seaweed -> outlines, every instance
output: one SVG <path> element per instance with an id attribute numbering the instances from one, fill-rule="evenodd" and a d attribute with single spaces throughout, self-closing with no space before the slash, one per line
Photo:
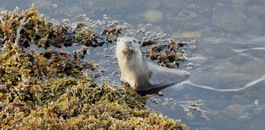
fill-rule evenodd
<path id="1" fill-rule="evenodd" d="M 88 47 L 95 47 L 104 44 L 95 41 L 102 39 L 87 28 L 83 28 L 83 24 L 79 23 L 77 28 L 73 29 L 63 24 L 55 26 L 46 19 L 43 20 L 35 7 L 33 7 L 19 14 L 17 8 L 12 12 L 2 13 L 0 17 L 0 38 L 4 40 L 1 44 L 0 57 L 0 127 L 4 129 L 177 129 L 181 130 L 188 129 L 186 125 L 182 124 L 180 120 L 170 119 L 165 116 L 154 113 L 145 107 L 146 102 L 150 96 L 142 96 L 128 86 L 113 86 L 106 84 L 100 85 L 96 84 L 93 74 L 94 66 L 93 62 L 85 61 L 77 53 L 61 52 L 54 51 L 50 46 L 59 47 L 66 46 L 70 46 L 74 43 L 83 44 Z M 25 50 L 30 44 L 35 44 L 46 50 L 41 52 L 33 50 Z M 83 51 L 87 47 L 82 47 Z"/>
<path id="2" fill-rule="evenodd" d="M 59 48 L 63 46 L 67 47 L 72 45 L 74 43 L 78 43 L 83 44 L 87 46 L 94 46 L 92 47 L 102 46 L 103 42 L 98 42 L 98 40 L 103 39 L 98 36 L 92 31 L 81 23 L 77 23 L 75 29 L 62 23 L 60 24 L 54 24 L 50 22 L 46 19 L 42 19 L 42 18 L 37 9 L 33 6 L 31 9 L 25 10 L 20 14 L 18 12 L 19 9 L 17 7 L 13 12 L 7 13 L 2 13 L 0 21 L 0 38 L 2 38 L 4 42 L 8 41 L 12 43 L 16 43 L 25 48 L 30 46 L 30 44 L 35 44 L 46 49 L 50 48 L 52 46 Z"/>
<path id="3" fill-rule="evenodd" d="M 155 40 L 148 40 L 143 42 L 143 46 L 149 46 L 154 44 L 155 46 L 152 47 L 148 50 L 147 55 L 152 60 L 157 60 L 159 65 L 162 66 L 168 67 L 170 68 L 174 68 L 175 66 L 179 67 L 180 62 L 182 62 L 186 60 L 187 59 L 187 55 L 186 55 L 184 50 L 181 48 L 187 44 L 183 43 L 178 43 L 172 40 L 164 44 L 157 44 L 159 43 Z"/>

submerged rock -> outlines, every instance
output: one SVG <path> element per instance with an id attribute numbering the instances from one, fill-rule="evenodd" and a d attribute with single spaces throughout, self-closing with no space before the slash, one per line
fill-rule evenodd
<path id="1" fill-rule="evenodd" d="M 243 13 L 237 12 L 219 12 L 215 14 L 214 14 L 212 18 L 212 22 L 216 27 L 229 32 L 242 32 L 246 30 L 248 26 L 247 25 L 247 18 Z"/>
<path id="2" fill-rule="evenodd" d="M 171 12 L 167 14 L 166 15 L 166 20 L 173 26 L 177 28 L 186 30 L 190 30 L 194 31 L 194 29 L 201 29 L 204 24 L 208 23 L 208 19 L 205 17 L 201 15 L 196 12 L 183 9 L 185 10 L 178 11 L 177 13 L 175 12 Z"/>
<path id="3" fill-rule="evenodd" d="M 160 22 L 163 18 L 163 12 L 162 12 L 158 10 L 149 10 L 145 12 L 144 15 L 145 20 L 149 22 L 154 23 Z"/>

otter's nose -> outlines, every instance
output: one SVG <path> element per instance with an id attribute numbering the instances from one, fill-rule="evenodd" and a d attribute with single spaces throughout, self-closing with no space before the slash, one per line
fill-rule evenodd
<path id="1" fill-rule="evenodd" d="M 117 42 L 120 42 L 121 40 L 121 38 L 119 38 L 118 37 Z"/>

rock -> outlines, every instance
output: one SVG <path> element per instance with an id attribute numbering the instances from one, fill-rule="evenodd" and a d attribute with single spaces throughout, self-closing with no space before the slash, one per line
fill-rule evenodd
<path id="1" fill-rule="evenodd" d="M 160 22 L 163 18 L 163 12 L 162 12 L 158 10 L 147 10 L 144 14 L 144 16 L 145 20 L 152 23 L 156 23 Z"/>
<path id="2" fill-rule="evenodd" d="M 265 61 L 261 60 L 252 60 L 242 65 L 242 68 L 244 68 L 244 71 L 250 73 L 257 74 L 261 74 L 261 75 L 265 74 Z"/>
<path id="3" fill-rule="evenodd" d="M 249 118 L 248 115 L 245 110 L 245 106 L 237 104 L 234 104 L 230 105 L 223 109 L 223 114 L 224 114 L 229 117 L 232 118 L 239 120 L 245 120 Z"/>
<path id="4" fill-rule="evenodd" d="M 179 8 L 184 6 L 186 1 L 178 0 L 162 0 L 163 5 L 167 7 L 168 8 L 175 8 L 173 9 Z"/>
<path id="5" fill-rule="evenodd" d="M 250 7 L 249 6 L 248 11 L 255 14 L 264 16 L 265 12 L 265 6 L 263 5 L 255 5 Z"/>
<path id="6" fill-rule="evenodd" d="M 158 0 L 149 0 L 147 4 L 147 8 L 150 9 L 155 9 L 159 7 L 160 5 L 160 1 Z"/>
<path id="7" fill-rule="evenodd" d="M 201 29 L 204 27 L 201 25 L 204 25 L 208 23 L 208 19 L 200 15 L 193 11 L 187 10 L 182 10 L 182 11 L 175 13 L 177 12 L 172 12 L 165 15 L 167 16 L 166 18 L 172 27 L 173 25 L 175 29 L 176 28 L 177 28 L 185 30 L 190 30 Z"/>
<path id="8" fill-rule="evenodd" d="M 247 2 L 249 1 L 247 0 L 231 0 L 232 3 L 236 4 L 240 4 L 241 5 L 246 3 Z"/>
<path id="9" fill-rule="evenodd" d="M 253 15 L 249 17 L 247 21 L 248 25 L 256 28 L 260 28 L 260 27 L 264 26 L 264 24 L 262 20 L 257 16 L 255 15 Z"/>
<path id="10" fill-rule="evenodd" d="M 81 8 L 83 7 L 78 6 L 74 6 L 72 7 L 71 7 L 69 12 L 71 16 L 72 15 L 79 15 L 85 11 Z"/>
<path id="11" fill-rule="evenodd" d="M 217 26 L 215 27 L 229 32 L 237 33 L 238 32 L 242 32 L 246 30 L 248 26 L 246 20 L 247 22 L 247 18 L 244 13 L 238 12 L 219 12 L 214 15 L 213 14 L 212 21 L 213 25 Z"/>
<path id="12" fill-rule="evenodd" d="M 100 0 L 93 0 L 93 3 L 95 7 L 98 7 L 111 9 L 115 9 L 119 8 L 120 10 L 120 8 L 125 9 L 123 8 L 128 8 L 132 7 L 132 4 L 136 2 L 134 2 L 129 0 L 116 0 L 112 1 Z"/>
<path id="13" fill-rule="evenodd" d="M 202 34 L 199 32 L 181 32 L 179 33 L 174 33 L 170 36 L 173 38 L 179 39 L 180 38 L 200 38 Z"/>

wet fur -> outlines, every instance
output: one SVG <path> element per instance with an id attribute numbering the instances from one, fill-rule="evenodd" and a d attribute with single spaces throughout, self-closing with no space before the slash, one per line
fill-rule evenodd
<path id="1" fill-rule="evenodd" d="M 159 88 L 163 88 L 180 82 L 184 80 L 189 77 L 189 72 L 173 69 L 171 69 L 159 66 L 152 63 L 146 62 L 141 51 L 139 42 L 137 39 L 129 37 L 122 37 L 117 40 L 116 54 L 121 72 L 121 81 L 128 83 L 133 88 L 138 91 L 146 91 Z"/>

